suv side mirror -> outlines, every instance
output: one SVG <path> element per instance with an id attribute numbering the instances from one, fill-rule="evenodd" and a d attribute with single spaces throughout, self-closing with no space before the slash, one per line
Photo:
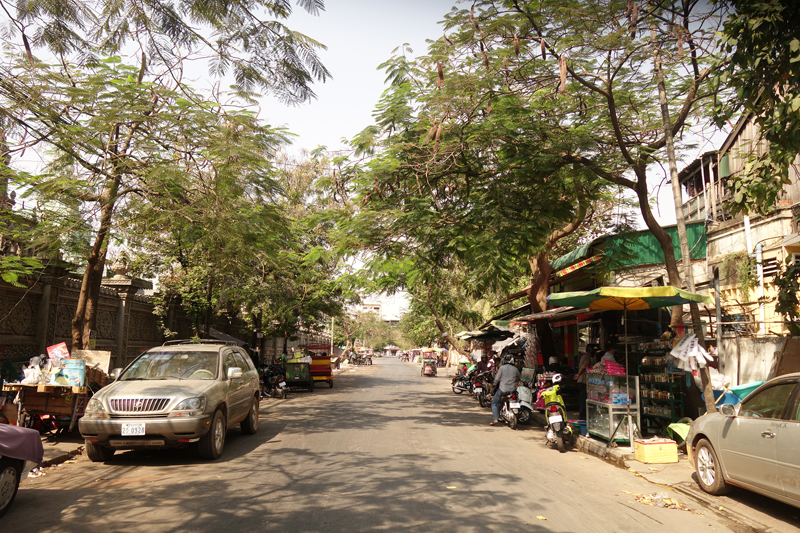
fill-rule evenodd
<path id="1" fill-rule="evenodd" d="M 724 405 L 720 406 L 719 412 L 723 415 L 728 416 L 735 416 L 736 412 L 736 408 L 731 404 L 722 404 Z"/>
<path id="2" fill-rule="evenodd" d="M 237 367 L 233 367 L 228 369 L 227 374 L 227 379 L 231 380 L 232 379 L 237 379 L 242 377 L 243 373 L 241 368 Z"/>
<path id="3" fill-rule="evenodd" d="M 110 372 L 109 376 L 109 380 L 110 382 L 115 381 L 118 379 L 123 370 L 122 368 L 115 368 Z"/>

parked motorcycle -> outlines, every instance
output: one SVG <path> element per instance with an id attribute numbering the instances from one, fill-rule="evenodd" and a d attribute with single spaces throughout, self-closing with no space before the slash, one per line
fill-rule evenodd
<path id="1" fill-rule="evenodd" d="M 492 373 L 487 371 L 475 375 L 473 379 L 473 394 L 479 402 L 481 407 L 485 407 L 490 406 L 494 392 L 493 378 Z"/>
<path id="2" fill-rule="evenodd" d="M 263 369 L 260 375 L 261 391 L 261 398 L 267 397 L 285 399 L 288 395 L 288 388 L 282 368 L 277 365 L 271 365 Z"/>
<path id="3" fill-rule="evenodd" d="M 472 394 L 473 392 L 473 384 L 465 372 L 457 372 L 453 377 L 451 383 L 452 389 L 455 394 L 461 394 L 466 391 Z"/>
<path id="4" fill-rule="evenodd" d="M 518 392 L 514 390 L 510 392 L 502 394 L 500 400 L 501 404 L 500 414 L 499 412 L 500 418 L 506 422 L 512 430 L 516 430 L 518 421 L 517 417 L 520 407 Z"/>
<path id="5" fill-rule="evenodd" d="M 517 392 L 519 397 L 520 407 L 517 417 L 520 424 L 527 425 L 531 423 L 533 419 L 532 412 L 534 408 L 533 405 L 533 398 L 534 394 L 532 384 L 524 382 L 520 382 L 517 387 Z"/>
<path id="6" fill-rule="evenodd" d="M 559 374 L 555 374 L 552 379 L 553 385 L 540 394 L 545 399 L 546 437 L 547 444 L 556 444 L 559 452 L 564 453 L 566 450 L 565 439 L 571 441 L 572 437 L 572 429 L 568 424 L 565 405 L 563 399 L 560 394 L 560 382 L 563 377 Z"/>

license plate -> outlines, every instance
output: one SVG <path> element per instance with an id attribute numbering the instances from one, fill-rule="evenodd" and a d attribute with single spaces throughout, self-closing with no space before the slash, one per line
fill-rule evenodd
<path id="1" fill-rule="evenodd" d="M 520 407 L 520 403 L 518 402 L 510 402 L 509 405 L 511 409 L 519 409 Z"/>
<path id="2" fill-rule="evenodd" d="M 122 423 L 121 434 L 123 436 L 141 436 L 145 435 L 145 423 Z"/>
<path id="3" fill-rule="evenodd" d="M 286 387 L 286 383 L 285 382 L 281 382 L 277 385 L 281 388 L 285 388 Z"/>
<path id="4" fill-rule="evenodd" d="M 548 418 L 550 423 L 563 422 L 563 419 L 561 415 L 556 415 Z"/>
<path id="5" fill-rule="evenodd" d="M 482 392 L 482 388 L 475 388 L 474 391 L 475 394 L 480 393 Z"/>

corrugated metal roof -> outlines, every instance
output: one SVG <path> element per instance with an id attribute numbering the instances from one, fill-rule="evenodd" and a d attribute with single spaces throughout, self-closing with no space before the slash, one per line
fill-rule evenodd
<path id="1" fill-rule="evenodd" d="M 608 269 L 613 270 L 629 267 L 664 263 L 664 256 L 659 243 L 649 229 L 628 234 L 607 236 L 600 237 L 554 260 L 551 264 L 555 271 L 589 257 L 593 247 L 600 245 L 605 241 L 605 255 Z M 687 236 L 693 260 L 705 259 L 707 252 L 707 240 L 704 222 L 687 223 Z M 663 228 L 672 238 L 676 259 L 680 261 L 682 257 L 678 240 L 678 231 L 677 226 L 668 226 Z"/>
<path id="2" fill-rule="evenodd" d="M 611 270 L 619 268 L 660 264 L 666 263 L 660 244 L 650 230 L 630 234 L 611 236 L 606 239 L 606 258 L 613 258 L 613 264 L 608 265 Z M 704 259 L 707 253 L 707 244 L 705 226 L 705 222 L 688 223 L 686 226 L 691 258 L 695 260 Z M 672 237 L 676 260 L 682 260 L 678 237 L 678 230 L 676 225 L 662 228 Z"/>

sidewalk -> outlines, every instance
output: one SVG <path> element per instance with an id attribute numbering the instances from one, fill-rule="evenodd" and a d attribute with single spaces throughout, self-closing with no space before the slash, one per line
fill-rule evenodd
<path id="1" fill-rule="evenodd" d="M 652 494 L 663 493 L 678 499 L 683 506 L 702 513 L 712 513 L 729 522 L 728 527 L 736 531 L 798 531 L 798 528 L 786 529 L 790 525 L 797 524 L 797 512 L 792 507 L 742 489 L 736 489 L 728 496 L 713 496 L 704 492 L 696 483 L 694 470 L 686 454 L 679 453 L 677 463 L 659 464 L 648 464 L 637 461 L 629 447 L 619 448 L 606 447 L 606 442 L 579 435 L 574 448 L 583 453 L 597 457 L 619 467 L 623 468 L 653 484 Z"/>
<path id="2" fill-rule="evenodd" d="M 83 453 L 84 441 L 77 428 L 71 433 L 66 433 L 55 435 L 54 437 L 42 436 L 42 442 L 44 450 L 43 461 L 39 466 L 46 467 L 62 463 L 74 457 Z"/>

